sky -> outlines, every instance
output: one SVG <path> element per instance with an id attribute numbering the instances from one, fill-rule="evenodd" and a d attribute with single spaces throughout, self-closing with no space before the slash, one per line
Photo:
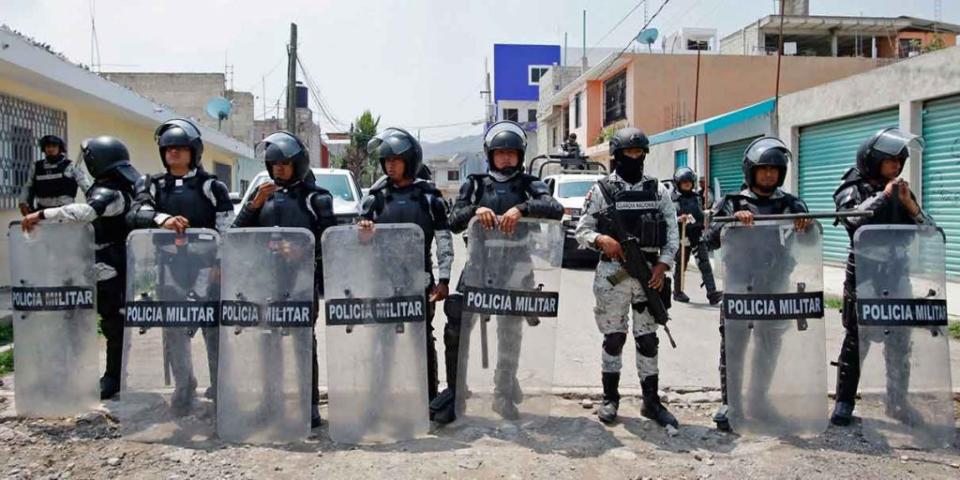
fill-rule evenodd
<path id="1" fill-rule="evenodd" d="M 468 124 L 483 118 L 482 86 L 485 58 L 492 65 L 493 43 L 528 43 L 561 45 L 566 31 L 570 47 L 582 45 L 582 11 L 587 9 L 586 46 L 624 48 L 644 24 L 644 9 L 637 0 L 275 0 L 269 3 L 261 0 L 0 0 L 0 22 L 49 45 L 75 62 L 91 64 L 91 9 L 94 13 L 102 71 L 223 72 L 225 63 L 233 67 L 233 88 L 256 94 L 256 118 L 262 117 L 265 97 L 269 114 L 282 94 L 286 77 L 286 49 L 291 21 L 298 24 L 298 53 L 339 126 L 321 118 L 323 130 L 341 130 L 366 108 L 382 117 L 381 126 L 400 126 L 421 132 L 423 140 L 434 141 L 478 133 L 482 127 Z M 774 11 L 774 0 L 670 0 L 650 25 L 666 35 L 684 26 L 717 28 L 721 38 Z M 912 16 L 934 18 L 934 0 L 810 0 L 812 15 Z M 943 0 L 942 20 L 960 25 L 960 0 Z M 664 0 L 651 0 L 646 10 L 651 17 Z"/>

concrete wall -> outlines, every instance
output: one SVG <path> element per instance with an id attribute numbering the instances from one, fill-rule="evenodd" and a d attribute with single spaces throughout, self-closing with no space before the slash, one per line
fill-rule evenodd
<path id="1" fill-rule="evenodd" d="M 153 136 L 156 125 L 129 121 L 95 103 L 84 101 L 73 101 L 59 95 L 54 95 L 43 90 L 0 76 L 0 92 L 67 112 L 68 153 L 72 159 L 78 155 L 81 142 L 87 138 L 104 135 L 109 135 L 121 138 L 127 146 L 131 156 L 131 161 L 137 170 L 144 174 L 158 172 L 162 170 L 158 149 Z M 204 152 L 203 164 L 209 171 L 213 172 L 213 163 L 217 162 L 233 166 L 236 155 L 220 149 L 213 145 L 207 144 Z M 10 221 L 21 218 L 17 210 L 0 210 L 0 225 L 7 225 Z M 0 265 L 9 265 L 7 240 L 4 234 L 0 239 Z M 5 268 L 0 268 L 0 285 L 9 285 L 9 271 Z"/>
<path id="2" fill-rule="evenodd" d="M 225 91 L 225 76 L 221 73 L 162 73 L 110 72 L 102 74 L 105 78 L 125 86 L 144 96 L 169 107 L 173 110 L 206 126 L 214 129 L 218 129 L 218 120 L 207 115 L 205 108 L 209 100 L 216 96 L 223 96 L 234 102 L 230 118 L 224 120 L 220 126 L 222 132 L 249 145 L 252 138 L 254 111 L 254 96 L 249 92 Z"/>
<path id="3" fill-rule="evenodd" d="M 868 72 L 784 96 L 780 100 L 779 135 L 797 156 L 799 131 L 801 127 L 830 120 L 897 107 L 900 112 L 900 127 L 917 134 L 922 132 L 921 119 L 922 102 L 929 99 L 960 93 L 960 46 L 946 49 L 922 55 Z M 922 158 L 917 155 L 911 157 L 904 175 L 914 188 L 920 187 Z M 796 169 L 789 169 L 787 183 L 793 192 L 797 191 Z"/>
<path id="4" fill-rule="evenodd" d="M 724 55 L 759 55 L 760 35 L 758 27 L 758 21 L 724 38 L 720 42 L 720 53 Z"/>

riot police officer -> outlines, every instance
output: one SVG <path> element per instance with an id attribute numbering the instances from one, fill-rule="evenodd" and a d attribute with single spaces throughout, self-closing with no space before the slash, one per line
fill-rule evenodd
<path id="1" fill-rule="evenodd" d="M 85 140 L 81 145 L 82 160 L 94 178 L 94 183 L 85 193 L 87 203 L 74 203 L 54 208 L 47 208 L 27 215 L 22 222 L 23 229 L 29 232 L 40 219 L 57 219 L 67 221 L 92 223 L 97 247 L 95 255 L 97 274 L 97 310 L 101 318 L 101 328 L 106 339 L 107 347 L 106 371 L 100 381 L 101 399 L 111 399 L 120 389 L 124 329 L 121 311 L 124 305 L 125 291 L 126 253 L 125 240 L 130 230 L 124 218 L 131 206 L 135 183 L 140 176 L 130 163 L 128 149 L 118 138 L 103 136 Z"/>
<path id="2" fill-rule="evenodd" d="M 780 189 L 784 182 L 791 155 L 788 148 L 780 139 L 773 137 L 762 137 L 751 143 L 745 151 L 742 169 L 744 177 L 744 189 L 738 193 L 725 195 L 714 207 L 712 216 L 735 216 L 739 222 L 745 225 L 753 224 L 753 215 L 760 214 L 804 213 L 808 211 L 804 202 L 795 196 Z M 719 331 L 721 335 L 721 349 L 720 364 L 722 405 L 713 418 L 719 430 L 730 431 L 730 426 L 727 414 L 728 399 L 726 341 L 724 320 L 721 314 Z M 711 250 L 720 248 L 721 223 L 712 223 L 705 234 L 704 241 Z M 771 266 L 765 274 L 769 278 L 759 284 L 780 281 L 784 271 L 788 272 L 793 268 Z M 768 378 L 751 378 L 758 392 L 762 390 L 773 374 L 773 368 L 765 368 L 758 372 Z M 779 350 L 780 337 L 784 331 L 778 331 L 775 338 L 766 339 L 770 347 L 764 352 L 775 355 Z M 796 230 L 805 230 L 813 221 L 809 218 L 801 218 L 794 221 Z M 772 364 L 776 359 L 767 359 L 767 365 Z M 743 255 L 751 255 L 757 252 L 742 252 Z M 785 255 L 772 255 L 778 259 Z"/>
<path id="3" fill-rule="evenodd" d="M 315 250 L 316 267 L 314 284 L 318 295 L 322 295 L 322 260 L 319 240 L 324 230 L 336 224 L 333 208 L 333 198 L 329 192 L 315 183 L 311 170 L 308 150 L 298 137 L 288 132 L 280 131 L 267 136 L 258 147 L 262 150 L 266 168 L 271 180 L 260 185 L 253 196 L 237 215 L 232 226 L 237 228 L 250 227 L 298 227 L 310 230 L 316 239 Z M 315 335 L 312 341 L 312 393 L 311 424 L 314 428 L 320 425 L 317 350 Z"/>
<path id="4" fill-rule="evenodd" d="M 652 266 L 652 276 L 647 285 L 654 291 L 669 292 L 669 280 L 664 277 L 680 246 L 674 205 L 666 188 L 656 179 L 643 174 L 644 160 L 649 150 L 649 139 L 640 129 L 627 127 L 616 132 L 608 144 L 615 170 L 591 188 L 585 200 L 584 215 L 580 218 L 576 231 L 576 239 L 581 245 L 603 252 L 597 267 L 593 287 L 596 303 L 594 311 L 597 324 L 604 337 L 602 348 L 602 380 L 604 399 L 597 416 L 605 424 L 616 420 L 620 400 L 619 385 L 623 346 L 626 342 L 630 310 L 634 310 L 633 336 L 635 341 L 637 367 L 643 395 L 642 415 L 655 421 L 662 426 L 678 426 L 677 420 L 661 403 L 658 394 L 658 348 L 657 325 L 647 306 L 647 299 L 639 280 L 631 277 L 614 285 L 607 279 L 620 271 L 623 252 L 617 230 L 628 232 L 638 238 L 646 259 Z M 600 221 L 609 209 L 616 209 L 625 223 L 621 229 L 613 228 L 608 221 Z M 663 304 L 669 305 L 669 296 Z"/>
<path id="5" fill-rule="evenodd" d="M 899 224 L 906 225 L 935 225 L 934 221 L 919 205 L 908 183 L 899 177 L 910 154 L 908 146 L 920 138 L 895 128 L 886 128 L 874 134 L 859 146 L 856 156 L 856 165 L 845 172 L 834 196 L 837 212 L 853 211 L 872 212 L 872 216 L 846 217 L 840 220 L 850 236 L 851 246 L 847 261 L 843 293 L 842 322 L 846 331 L 839 355 L 835 406 L 831 418 L 833 425 L 849 425 L 852 420 L 859 380 L 861 355 L 859 343 L 856 302 L 857 272 L 877 265 L 856 265 L 852 243 L 856 230 L 865 225 Z M 905 401 L 910 369 L 910 341 L 899 334 L 890 334 L 884 349 L 888 390 L 888 416 L 909 423 L 923 417 Z"/>
<path id="6" fill-rule="evenodd" d="M 183 119 L 171 119 L 159 126 L 155 132 L 161 160 L 166 172 L 141 177 L 137 183 L 133 205 L 127 216 L 131 228 L 163 228 L 181 233 L 187 228 L 203 228 L 224 231 L 228 228 L 233 218 L 233 210 L 227 186 L 203 169 L 201 161 L 204 147 L 199 129 L 191 121 Z M 212 399 L 216 393 L 218 332 L 216 328 L 203 328 L 203 336 L 206 344 L 211 387 L 205 392 L 205 396 Z M 175 370 L 186 368 L 185 372 L 175 371 L 174 376 L 179 383 L 186 376 L 194 383 L 191 366 L 187 357 L 171 363 Z M 174 399 L 193 397 L 190 389 Z M 194 265 L 197 270 L 205 266 Z"/>
<path id="7" fill-rule="evenodd" d="M 31 164 L 26 183 L 22 187 L 19 200 L 19 207 L 21 214 L 25 216 L 34 211 L 41 209 L 58 207 L 74 202 L 78 188 L 85 192 L 94 182 L 85 171 L 72 161 L 66 157 L 66 146 L 62 139 L 55 135 L 45 135 L 38 142 L 44 154 L 44 158 Z"/>
<path id="8" fill-rule="evenodd" d="M 685 272 L 682 268 L 686 265 L 692 252 L 696 255 L 697 263 L 707 294 L 707 298 L 711 305 L 716 305 L 722 298 L 722 293 L 717 291 L 707 249 L 702 243 L 702 233 L 704 228 L 703 197 L 694 188 L 697 178 L 696 174 L 688 167 L 679 167 L 673 177 L 673 188 L 671 196 L 678 214 L 677 220 L 680 225 L 684 225 L 688 247 L 679 252 L 676 261 L 673 295 L 673 300 L 685 303 L 690 300 L 681 287 L 681 279 Z"/>
<path id="9" fill-rule="evenodd" d="M 446 205 L 440 192 L 433 183 L 421 178 L 422 150 L 418 140 L 405 130 L 397 128 L 388 128 L 369 141 L 366 152 L 378 161 L 385 177 L 372 186 L 362 202 L 362 218 L 357 224 L 363 229 L 373 229 L 375 224 L 414 223 L 424 231 L 425 269 L 430 278 L 426 291 L 429 302 L 426 322 L 427 328 L 428 397 L 431 402 L 437 395 L 438 383 L 437 360 L 433 334 L 432 320 L 435 312 L 435 303 L 448 297 L 450 273 L 454 253 L 451 234 L 448 226 Z M 437 246 L 438 280 L 433 277 L 432 245 L 435 241 Z"/>
<path id="10" fill-rule="evenodd" d="M 523 172 L 523 160 L 527 144 L 526 135 L 521 126 L 512 121 L 501 121 L 492 125 L 484 136 L 484 151 L 487 158 L 488 173 L 470 175 L 462 184 L 456 201 L 449 217 L 450 229 L 458 234 L 466 230 L 471 219 L 475 218 L 487 229 L 498 228 L 506 233 L 512 232 L 520 218 L 543 218 L 559 220 L 563 215 L 563 206 L 551 196 L 546 185 L 536 177 Z M 447 388 L 430 407 L 434 420 L 443 424 L 455 421 L 455 403 L 458 368 L 459 345 L 462 315 L 454 305 L 460 305 L 461 295 L 450 298 L 445 306 L 447 321 L 444 330 L 445 360 Z M 498 348 L 498 365 L 495 376 L 496 388 L 494 410 L 508 418 L 516 418 L 515 395 L 508 394 L 517 384 L 516 373 L 519 354 L 519 342 L 507 348 Z M 506 324 L 501 322 L 497 329 L 506 328 Z M 520 335 L 518 330 L 513 336 Z"/>

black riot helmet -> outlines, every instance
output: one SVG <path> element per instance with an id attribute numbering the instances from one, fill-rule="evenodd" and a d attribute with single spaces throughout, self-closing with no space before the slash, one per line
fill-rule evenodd
<path id="1" fill-rule="evenodd" d="M 688 181 L 692 182 L 693 188 L 696 188 L 697 177 L 696 173 L 692 169 L 688 167 L 684 166 L 677 169 L 673 176 L 673 180 L 678 189 L 681 182 Z"/>
<path id="2" fill-rule="evenodd" d="M 81 144 L 81 158 L 91 175 L 97 180 L 103 180 L 114 174 L 127 181 L 132 185 L 139 179 L 140 175 L 130 163 L 128 150 L 121 140 L 114 137 L 102 136 L 84 140 Z"/>
<path id="3" fill-rule="evenodd" d="M 286 131 L 279 131 L 271 134 L 257 144 L 256 153 L 259 158 L 263 159 L 266 169 L 272 180 L 278 185 L 284 187 L 293 185 L 305 179 L 310 172 L 310 163 L 308 150 L 298 137 Z M 272 165 L 281 162 L 290 162 L 293 167 L 293 174 L 289 180 L 278 180 L 274 177 Z"/>
<path id="4" fill-rule="evenodd" d="M 39 139 L 38 144 L 41 149 L 43 149 L 48 145 L 55 145 L 59 147 L 60 155 L 66 155 L 66 147 L 64 142 L 59 136 L 55 135 L 45 135 Z"/>
<path id="5" fill-rule="evenodd" d="M 642 178 L 645 155 L 649 153 L 649 140 L 645 133 L 639 129 L 631 127 L 626 127 L 617 131 L 609 140 L 609 153 L 612 157 L 611 166 L 623 179 L 629 182 L 634 183 Z M 634 159 L 628 158 L 624 153 L 624 149 L 639 148 L 643 150 L 644 156 L 638 159 Z"/>
<path id="6" fill-rule="evenodd" d="M 880 130 L 862 143 L 858 149 L 856 159 L 856 167 L 865 178 L 880 178 L 880 166 L 883 160 L 890 158 L 899 159 L 901 172 L 906 161 L 910 154 L 909 147 L 913 146 L 916 150 L 922 150 L 924 143 L 922 137 L 908 133 L 894 127 Z"/>
<path id="7" fill-rule="evenodd" d="M 368 142 L 366 150 L 371 157 L 379 161 L 382 171 L 386 174 L 385 162 L 388 157 L 401 157 L 404 162 L 404 177 L 411 179 L 417 178 L 422 162 L 422 149 L 417 139 L 408 132 L 400 128 L 390 127 L 377 135 Z"/>
<path id="8" fill-rule="evenodd" d="M 491 125 L 487 130 L 484 137 L 484 152 L 487 159 L 488 167 L 491 172 L 497 170 L 493 161 L 494 151 L 499 150 L 514 150 L 518 152 L 518 161 L 517 170 L 522 170 L 527 142 L 526 134 L 522 127 L 517 123 L 512 121 L 500 121 Z"/>
<path id="9" fill-rule="evenodd" d="M 754 170 L 761 166 L 772 166 L 777 168 L 779 172 L 778 182 L 776 186 L 779 187 L 783 185 L 791 157 L 791 153 L 785 144 L 779 138 L 773 137 L 762 137 L 753 141 L 745 150 L 742 168 L 744 180 L 749 187 L 755 187 Z"/>
<path id="10" fill-rule="evenodd" d="M 191 150 L 191 168 L 197 168 L 200 164 L 203 151 L 204 148 L 199 128 L 192 122 L 188 120 L 180 118 L 175 118 L 165 122 L 158 127 L 155 132 L 155 140 L 158 144 L 161 160 L 166 168 L 165 149 L 172 146 L 187 147 Z"/>

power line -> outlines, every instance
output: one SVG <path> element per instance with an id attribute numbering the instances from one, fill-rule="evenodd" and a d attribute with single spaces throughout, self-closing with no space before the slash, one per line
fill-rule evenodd
<path id="1" fill-rule="evenodd" d="M 299 55 L 296 60 L 303 74 L 307 84 L 308 89 L 313 93 L 313 98 L 321 116 L 326 119 L 330 126 L 337 128 L 343 128 L 348 126 L 334 116 L 326 101 L 303 62 Z"/>
<path id="2" fill-rule="evenodd" d="M 595 48 L 601 44 L 605 39 L 625 21 L 641 6 L 646 4 L 648 2 L 645 0 L 641 0 L 629 11 L 612 27 L 589 49 L 591 50 Z"/>
<path id="3" fill-rule="evenodd" d="M 597 77 L 601 77 L 623 54 L 630 46 L 633 42 L 635 38 L 631 38 L 630 40 L 623 48 L 605 67 L 600 73 Z M 664 8 L 671 0 L 664 0 L 663 2 L 650 18 L 650 19 L 646 21 L 640 31 L 647 29 L 649 25 L 654 21 Z"/>

